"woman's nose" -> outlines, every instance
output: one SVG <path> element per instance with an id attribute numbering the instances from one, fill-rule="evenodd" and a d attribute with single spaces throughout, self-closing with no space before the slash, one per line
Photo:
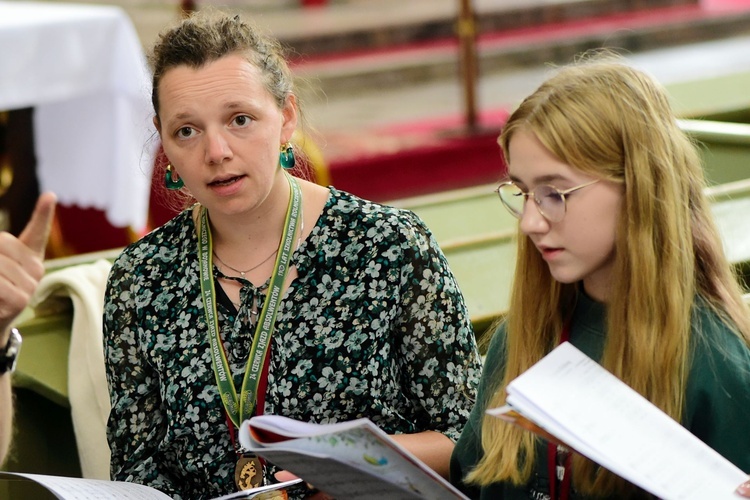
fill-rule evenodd
<path id="1" fill-rule="evenodd" d="M 523 233 L 527 235 L 534 234 L 543 233 L 549 230 L 550 225 L 548 220 L 542 214 L 537 203 L 531 198 L 526 201 L 523 212 L 520 219 L 520 228 Z"/>
<path id="2" fill-rule="evenodd" d="M 206 132 L 206 162 L 210 164 L 219 164 L 227 160 L 232 158 L 232 151 L 226 139 L 221 132 L 218 131 L 214 132 Z"/>

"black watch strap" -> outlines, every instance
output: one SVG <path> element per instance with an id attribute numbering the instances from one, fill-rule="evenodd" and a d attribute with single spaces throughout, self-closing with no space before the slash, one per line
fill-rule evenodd
<path id="1" fill-rule="evenodd" d="M 10 372 L 11 373 L 15 370 L 16 364 L 22 341 L 21 335 L 17 329 L 13 328 L 11 332 L 7 343 L 4 347 L 0 348 L 0 375 Z"/>

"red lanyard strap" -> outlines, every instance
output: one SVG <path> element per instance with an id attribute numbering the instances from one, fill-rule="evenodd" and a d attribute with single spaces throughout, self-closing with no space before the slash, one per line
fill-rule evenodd
<path id="1" fill-rule="evenodd" d="M 551 500 L 568 500 L 570 491 L 571 473 L 571 452 L 561 452 L 556 444 L 548 442 L 548 467 L 550 496 Z M 562 464 L 558 464 L 558 456 L 562 457 Z M 559 497 L 557 490 L 558 481 L 560 484 Z"/>
<path id="2" fill-rule="evenodd" d="M 571 456 L 570 452 L 561 452 L 555 443 L 548 442 L 548 455 L 547 459 L 548 463 L 549 487 L 551 500 L 567 500 L 569 496 L 571 477 Z M 570 322 L 566 322 L 563 327 L 561 334 L 560 343 L 569 341 L 570 333 Z M 558 464 L 558 456 L 562 457 L 562 464 Z M 560 491 L 558 497 L 557 487 L 559 481 L 560 485 Z"/>
<path id="3" fill-rule="evenodd" d="M 569 341 L 570 333 L 570 321 L 566 321 L 566 322 L 563 326 L 563 328 L 561 334 L 560 345 L 561 343 Z"/>

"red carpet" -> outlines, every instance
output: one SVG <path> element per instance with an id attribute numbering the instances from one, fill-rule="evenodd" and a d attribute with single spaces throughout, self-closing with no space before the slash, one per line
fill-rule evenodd
<path id="1" fill-rule="evenodd" d="M 349 133 L 342 142 L 349 146 L 350 151 L 338 151 L 328 165 L 332 182 L 335 187 L 375 201 L 384 201 L 494 182 L 502 178 L 504 167 L 497 139 L 501 127 L 507 117 L 505 109 L 480 114 L 480 124 L 475 131 L 467 131 L 462 125 L 462 117 L 448 117 L 443 119 L 406 123 L 361 134 L 359 141 Z M 327 136 L 329 147 L 336 138 Z M 362 148 L 357 151 L 358 141 Z"/>

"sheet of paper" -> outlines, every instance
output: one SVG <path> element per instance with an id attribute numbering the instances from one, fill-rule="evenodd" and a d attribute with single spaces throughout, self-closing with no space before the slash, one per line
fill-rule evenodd
<path id="1" fill-rule="evenodd" d="M 335 433 L 358 427 L 369 427 L 373 429 L 378 428 L 369 419 L 363 418 L 349 421 L 326 424 L 318 424 L 300 421 L 289 418 L 276 415 L 261 415 L 252 418 L 252 430 L 258 430 L 267 431 L 280 437 L 293 438 L 308 437 L 318 435 Z"/>
<path id="2" fill-rule="evenodd" d="M 252 451 L 281 467 L 297 475 L 336 498 L 376 499 L 381 498 L 417 498 L 441 500 L 452 498 L 465 498 L 458 490 L 406 450 L 401 447 L 368 419 L 362 419 L 334 424 L 314 424 L 299 422 L 280 416 L 265 415 L 245 421 L 240 431 L 240 442 L 245 449 Z M 281 439 L 281 434 L 299 436 L 293 439 Z M 269 441 L 258 441 L 267 436 Z"/>
<path id="3" fill-rule="evenodd" d="M 29 480 L 41 485 L 61 500 L 103 500 L 107 499 L 118 500 L 172 500 L 169 496 L 153 488 L 134 483 L 106 481 L 100 480 L 31 474 L 25 473 L 12 473 L 0 471 L 0 478 L 21 478 Z M 301 478 L 276 484 L 255 488 L 251 490 L 233 493 L 212 499 L 217 500 L 251 499 L 264 492 L 286 488 L 301 483 Z"/>
<path id="4" fill-rule="evenodd" d="M 418 485 L 414 484 L 412 492 L 386 481 L 376 474 L 367 474 L 347 464 L 336 460 L 327 455 L 301 454 L 295 450 L 282 449 L 265 449 L 261 452 L 265 458 L 282 468 L 306 478 L 310 481 L 318 480 L 314 485 L 323 488 L 325 492 L 336 498 L 355 498 L 359 500 L 380 500 L 386 498 L 390 500 L 408 500 L 427 499 L 440 500 L 446 497 L 444 491 L 440 492 L 437 496 L 427 491 L 421 491 Z"/>
<path id="5" fill-rule="evenodd" d="M 131 500 L 172 500 L 169 496 L 155 489 L 135 483 L 117 482 L 89 479 L 73 478 L 33 474 L 0 472 L 0 478 L 22 477 L 33 481 L 43 486 L 62 500 L 102 500 L 106 499 Z"/>
<path id="6" fill-rule="evenodd" d="M 507 403 L 546 430 L 596 462 L 661 498 L 680 499 L 737 499 L 733 490 L 747 478 L 744 473 L 644 398 L 569 343 L 563 343 L 530 369 L 509 384 Z"/>

